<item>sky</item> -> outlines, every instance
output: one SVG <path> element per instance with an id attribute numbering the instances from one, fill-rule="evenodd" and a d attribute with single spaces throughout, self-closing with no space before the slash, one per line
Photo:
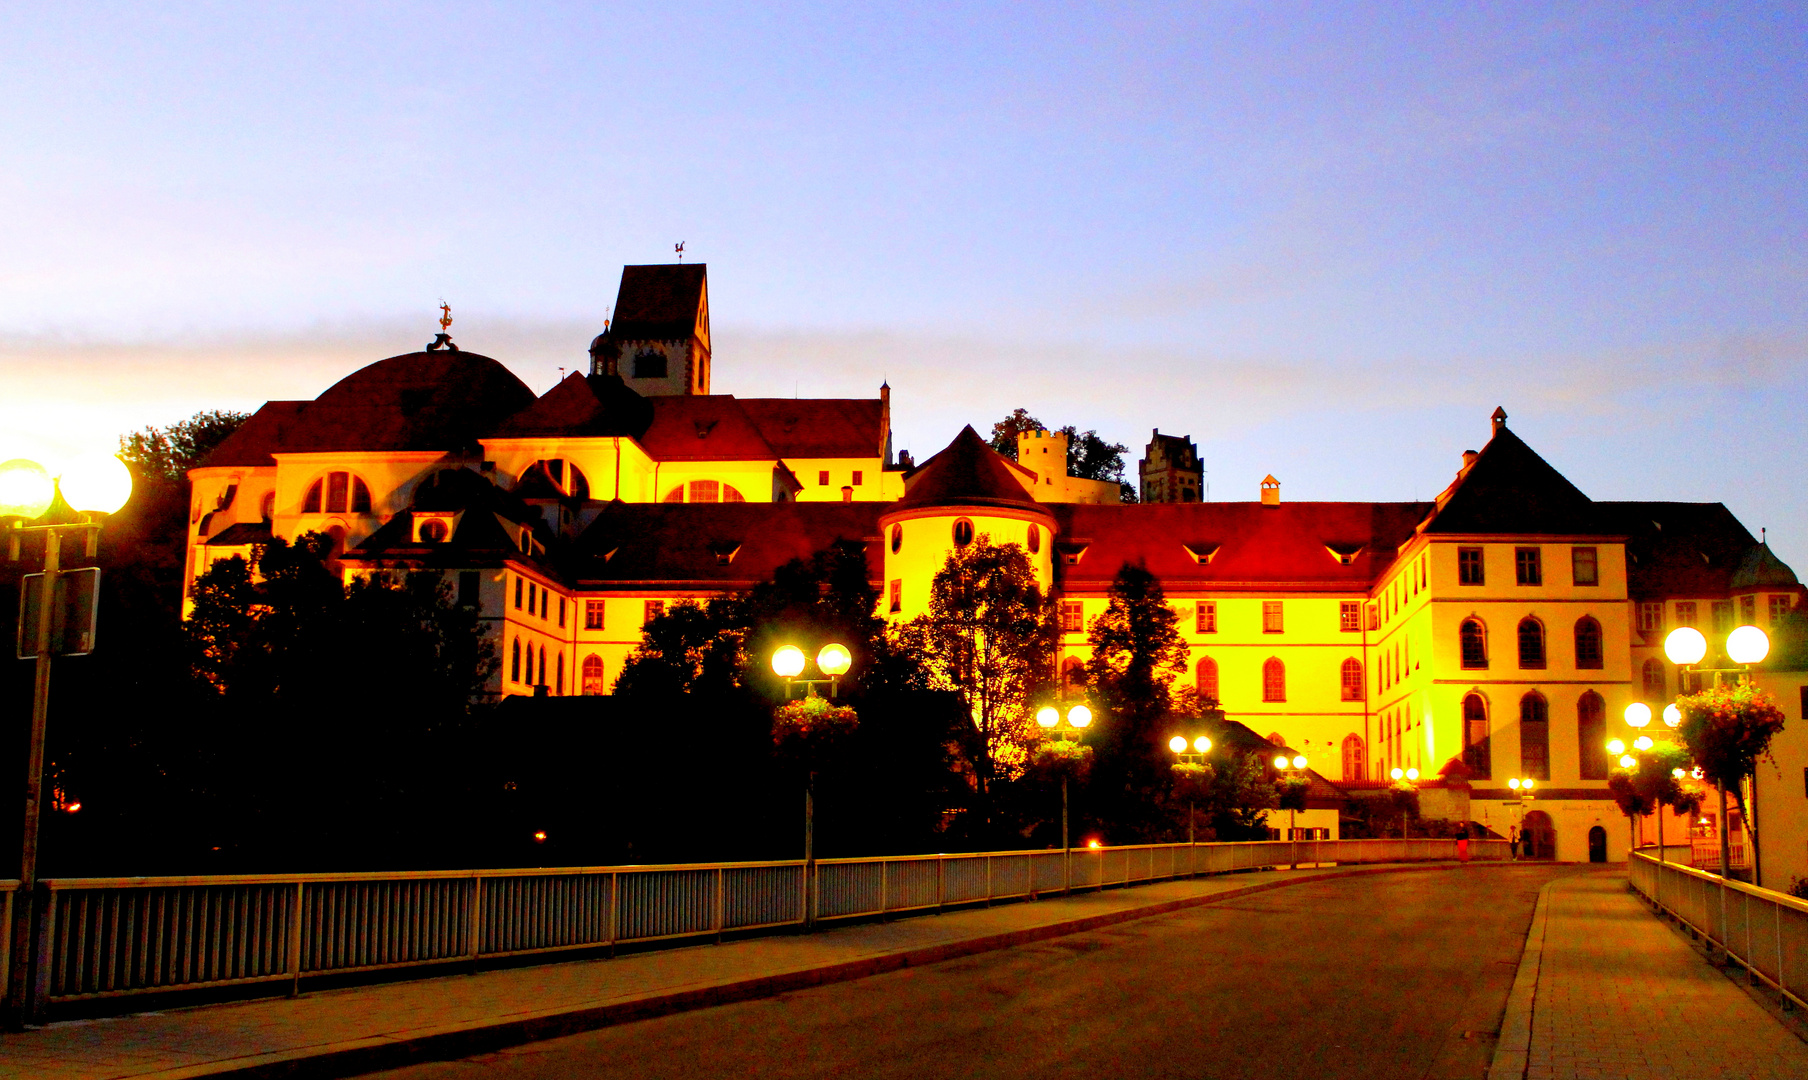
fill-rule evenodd
<path id="1" fill-rule="evenodd" d="M 894 444 L 921 457 L 1017 408 L 1127 444 L 1131 469 L 1154 428 L 1196 440 L 1213 500 L 1252 500 L 1268 472 L 1297 500 L 1426 499 L 1445 487 L 1500 405 L 1516 431 L 1593 498 L 1721 501 L 1808 575 L 1808 183 L 1808 10 L 1796 4 L 1645 4 L 711 5 L 660 4 L 69 4 L 0 6 L 0 454 L 56 458 L 204 410 L 315 396 L 346 373 L 429 341 L 445 298 L 461 346 L 502 360 L 538 392 L 586 361 L 625 264 L 670 261 L 675 243 L 710 268 L 715 390 L 745 396 L 871 396 L 883 379 L 894 388 Z"/>

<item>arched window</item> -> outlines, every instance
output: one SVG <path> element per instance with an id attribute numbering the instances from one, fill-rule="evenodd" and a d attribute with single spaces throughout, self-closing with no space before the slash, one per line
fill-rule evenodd
<path id="1" fill-rule="evenodd" d="M 668 503 L 682 503 L 684 500 L 684 485 L 680 484 L 669 489 L 663 497 L 662 501 Z"/>
<path id="2" fill-rule="evenodd" d="M 1200 658 L 1195 667 L 1195 685 L 1197 693 L 1201 696 L 1210 699 L 1215 703 L 1220 701 L 1219 670 L 1216 660 L 1207 656 Z"/>
<path id="3" fill-rule="evenodd" d="M 554 693 L 562 696 L 564 692 L 564 655 L 561 651 L 556 657 L 556 673 Z"/>
<path id="4" fill-rule="evenodd" d="M 964 547 L 970 544 L 974 537 L 974 527 L 970 520 L 963 518 L 956 521 L 953 526 L 952 535 L 955 546 Z"/>
<path id="5" fill-rule="evenodd" d="M 1347 701 L 1361 701 L 1364 696 L 1364 677 L 1363 666 L 1359 660 L 1353 657 L 1345 660 L 1340 667 L 1342 700 Z"/>
<path id="6" fill-rule="evenodd" d="M 1479 694 L 1471 693 L 1465 697 L 1462 703 L 1463 719 L 1463 761 L 1475 777 L 1484 779 L 1491 776 L 1489 717 L 1486 702 Z"/>
<path id="7" fill-rule="evenodd" d="M 1575 666 L 1579 669 L 1601 669 L 1603 665 L 1602 630 L 1600 623 L 1591 616 L 1583 616 L 1575 623 Z"/>
<path id="8" fill-rule="evenodd" d="M 1286 680 L 1284 664 L 1280 659 L 1271 657 L 1263 665 L 1263 701 L 1268 702 L 1284 702 L 1286 698 Z"/>
<path id="9" fill-rule="evenodd" d="M 1342 776 L 1345 781 L 1356 781 L 1366 779 L 1366 749 L 1363 738 L 1353 733 L 1346 736 L 1342 743 Z"/>
<path id="10" fill-rule="evenodd" d="M 1472 670 L 1488 668 L 1488 657 L 1485 627 L 1479 619 L 1470 618 L 1463 621 L 1459 629 L 1461 660 L 1461 668 Z"/>
<path id="11" fill-rule="evenodd" d="M 714 503 L 719 501 L 721 485 L 719 481 L 707 479 L 691 480 L 688 486 L 688 501 L 694 503 Z"/>
<path id="12" fill-rule="evenodd" d="M 536 685 L 544 685 L 547 681 L 547 655 L 545 647 L 543 645 L 539 651 L 539 662 L 538 673 L 539 677 Z"/>
<path id="13" fill-rule="evenodd" d="M 266 493 L 261 500 L 260 509 L 260 515 L 263 521 L 268 522 L 273 520 L 276 500 L 276 493 L 272 491 Z"/>
<path id="14" fill-rule="evenodd" d="M 1543 669 L 1546 665 L 1544 626 L 1536 618 L 1528 616 L 1519 623 L 1517 632 L 1519 663 L 1520 669 Z"/>
<path id="15" fill-rule="evenodd" d="M 1029 553 L 1034 554 L 1039 552 L 1041 545 L 1040 529 L 1037 525 L 1032 524 L 1028 527 L 1027 538 L 1027 549 Z"/>
<path id="16" fill-rule="evenodd" d="M 511 658 L 510 679 L 517 683 L 521 681 L 521 646 L 518 638 L 513 641 L 511 651 Z"/>
<path id="17" fill-rule="evenodd" d="M 1580 775 L 1582 779 L 1604 780 L 1609 776 L 1609 761 L 1605 745 L 1606 735 L 1606 716 L 1604 699 L 1597 693 L 1591 690 L 1582 694 L 1577 703 L 1577 735 L 1579 747 Z"/>
<path id="18" fill-rule="evenodd" d="M 1521 776 L 1537 780 L 1549 780 L 1549 754 L 1548 703 L 1540 693 L 1531 690 L 1522 697 L 1520 704 Z"/>
<path id="19" fill-rule="evenodd" d="M 303 513 L 351 513 L 369 514 L 371 510 L 371 495 L 365 482 L 347 472 L 333 472 L 311 485 L 304 499 Z"/>
<path id="20" fill-rule="evenodd" d="M 1665 697 L 1666 689 L 1666 675 L 1661 661 L 1652 658 L 1644 661 L 1642 667 L 1643 697 L 1649 701 L 1657 701 Z"/>
<path id="21" fill-rule="evenodd" d="M 1085 684 L 1084 665 L 1078 658 L 1068 657 L 1062 664 L 1062 683 L 1065 696 L 1072 696 L 1083 691 Z"/>
<path id="22" fill-rule="evenodd" d="M 599 656 L 592 654 L 585 658 L 582 665 L 582 695 L 587 696 L 601 696 L 604 692 L 604 664 Z"/>
<path id="23" fill-rule="evenodd" d="M 744 494 L 731 485 L 712 479 L 698 479 L 676 485 L 667 490 L 661 501 L 668 503 L 741 503 L 746 501 Z"/>
<path id="24" fill-rule="evenodd" d="M 890 534 L 890 549 L 894 554 L 900 551 L 903 537 L 901 524 L 894 524 L 891 529 Z"/>

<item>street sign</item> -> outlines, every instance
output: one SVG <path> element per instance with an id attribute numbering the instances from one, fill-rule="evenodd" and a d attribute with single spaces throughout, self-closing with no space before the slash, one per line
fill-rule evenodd
<path id="1" fill-rule="evenodd" d="M 59 572 L 56 578 L 53 601 L 50 607 L 50 651 L 53 656 L 83 656 L 93 651 L 97 619 L 100 569 L 93 567 Z M 35 659 L 37 652 L 38 629 L 42 611 L 45 573 L 25 575 L 22 583 L 16 656 L 21 659 Z"/>

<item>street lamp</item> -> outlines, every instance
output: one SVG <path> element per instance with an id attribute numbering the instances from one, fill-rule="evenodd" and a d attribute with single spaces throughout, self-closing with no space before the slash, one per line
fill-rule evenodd
<path id="1" fill-rule="evenodd" d="M 1519 827 L 1520 839 L 1528 858 L 1530 857 L 1530 843 L 1525 824 L 1526 818 L 1530 815 L 1525 805 L 1534 799 L 1535 779 L 1514 777 L 1508 780 L 1509 788 L 1517 792 L 1521 819 Z"/>
<path id="2" fill-rule="evenodd" d="M 851 654 L 845 646 L 832 642 L 820 647 L 815 662 L 824 679 L 805 679 L 801 677 L 807 663 L 805 653 L 795 645 L 785 645 L 774 651 L 771 662 L 774 672 L 785 680 L 787 702 L 794 684 L 805 686 L 806 698 L 815 698 L 817 685 L 829 686 L 828 698 L 837 697 L 839 679 L 851 666 Z M 804 854 L 805 870 L 805 924 L 807 928 L 814 926 L 815 898 L 815 865 L 813 848 L 814 788 L 815 769 L 812 764 L 806 770 Z"/>
<path id="3" fill-rule="evenodd" d="M 1308 759 L 1303 755 L 1297 755 L 1289 759 L 1285 754 L 1275 756 L 1273 763 L 1275 769 L 1280 773 L 1304 772 L 1308 765 Z M 1298 869 L 1295 807 L 1289 804 L 1289 816 L 1290 869 Z"/>
<path id="4" fill-rule="evenodd" d="M 1037 724 L 1063 742 L 1078 742 L 1081 733 L 1091 724 L 1093 718 L 1092 711 L 1084 703 L 1070 706 L 1064 718 L 1054 705 L 1046 705 L 1039 709 L 1036 715 Z M 1061 777 L 1062 806 L 1061 815 L 1061 832 L 1064 856 L 1064 881 L 1068 880 L 1065 863 L 1070 850 L 1068 777 L 1064 767 Z"/>
<path id="5" fill-rule="evenodd" d="M 20 656 L 35 659 L 32 718 L 28 755 L 19 886 L 14 911 L 6 1026 L 17 1029 L 36 1015 L 35 999 L 42 997 L 29 986 L 32 923 L 40 833 L 41 795 L 52 657 L 90 652 L 94 628 L 91 619 L 98 590 L 98 568 L 76 577 L 61 570 L 61 545 L 64 534 L 83 534 L 88 559 L 98 554 L 99 517 L 117 512 L 132 494 L 131 474 L 119 457 L 92 455 L 76 459 L 56 477 L 36 462 L 18 458 L 0 464 L 0 516 L 15 519 L 9 533 L 9 555 L 17 562 L 24 533 L 39 533 L 44 537 L 43 571 L 22 581 Z M 68 603 L 70 587 L 83 585 L 95 591 L 88 597 L 86 634 L 58 633 L 58 611 L 80 610 L 84 605 Z M 82 515 L 78 522 L 32 525 L 24 522 L 44 517 L 60 496 L 67 505 Z M 24 620 L 35 616 L 35 624 L 28 633 Z"/>
<path id="6" fill-rule="evenodd" d="M 1207 735 L 1198 735 L 1189 741 L 1187 736 L 1176 734 L 1169 741 L 1169 748 L 1184 764 L 1203 764 L 1204 757 L 1212 748 L 1213 742 Z M 1187 802 L 1188 812 L 1188 845 L 1195 844 L 1194 800 L 1190 792 Z"/>
<path id="7" fill-rule="evenodd" d="M 1742 624 L 1727 635 L 1724 645 L 1725 656 L 1737 666 L 1728 668 L 1705 668 L 1699 666 L 1707 654 L 1708 639 L 1693 627 L 1678 627 L 1667 634 L 1663 644 L 1665 654 L 1679 669 L 1679 691 L 1682 683 L 1682 672 L 1692 670 L 1695 674 L 1712 673 L 1717 687 L 1721 685 L 1723 674 L 1736 673 L 1742 682 L 1749 680 L 1750 666 L 1761 662 L 1768 656 L 1770 645 L 1768 637 L 1760 627 Z M 1727 801 L 1723 783 L 1716 781 L 1719 813 L 1717 828 L 1719 834 L 1721 861 L 1720 871 L 1723 882 L 1728 877 L 1730 858 L 1730 840 L 1727 827 Z M 1664 711 L 1665 722 L 1674 728 L 1680 725 L 1681 717 L 1680 708 L 1673 703 Z M 1757 877 L 1756 852 L 1753 848 L 1753 878 Z M 1675 709 L 1675 721 L 1670 718 Z"/>

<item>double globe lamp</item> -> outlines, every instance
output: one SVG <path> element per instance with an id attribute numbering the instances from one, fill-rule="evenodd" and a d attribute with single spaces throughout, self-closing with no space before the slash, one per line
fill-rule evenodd
<path id="1" fill-rule="evenodd" d="M 132 492 L 132 480 L 128 467 L 115 455 L 93 454 L 75 458 L 55 477 L 40 463 L 26 459 L 13 459 L 0 464 L 0 516 L 32 520 L 42 517 L 51 507 L 59 491 L 70 508 L 84 513 L 111 514 L 122 508 Z"/>

